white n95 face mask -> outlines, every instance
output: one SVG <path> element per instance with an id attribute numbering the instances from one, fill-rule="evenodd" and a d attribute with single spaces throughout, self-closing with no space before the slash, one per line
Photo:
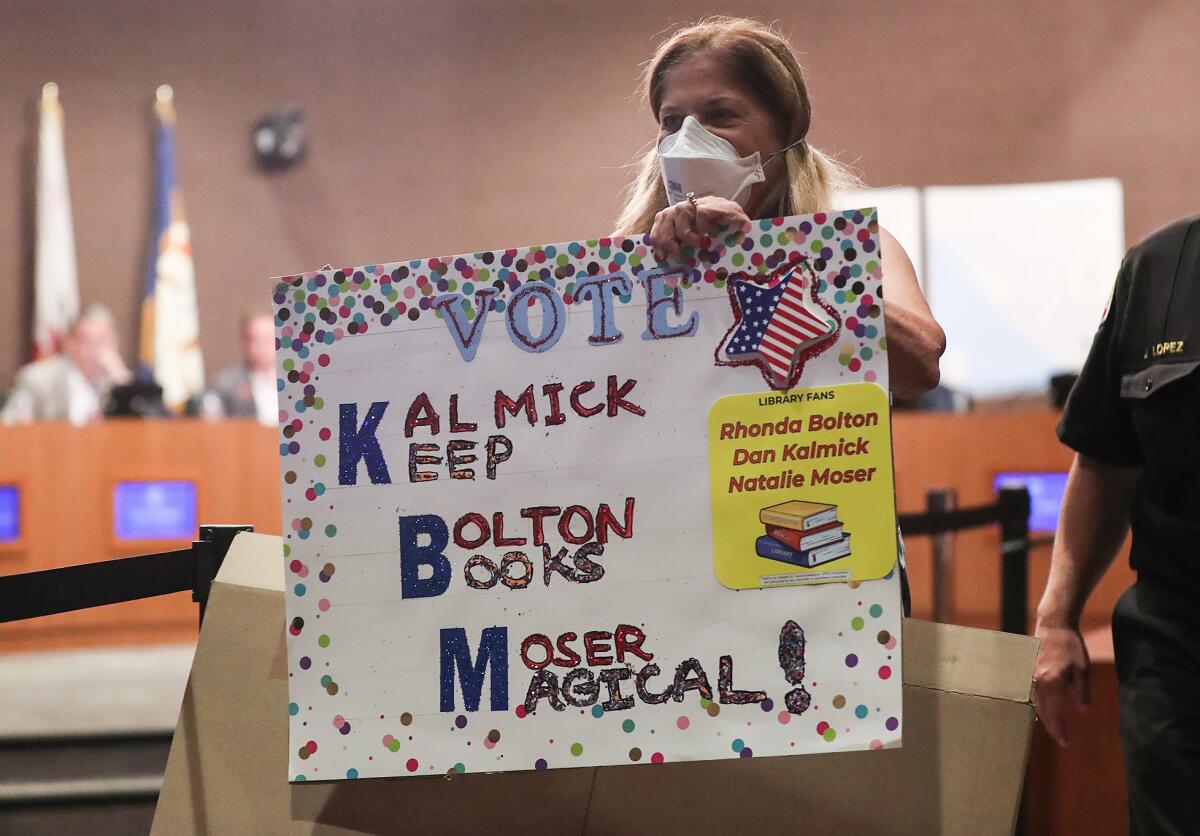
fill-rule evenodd
<path id="1" fill-rule="evenodd" d="M 731 199 L 746 208 L 752 185 L 766 181 L 759 152 L 747 157 L 740 157 L 731 143 L 705 129 L 697 119 L 689 115 L 684 120 L 679 130 L 663 139 L 658 145 L 658 154 L 669 205 L 686 199 L 690 192 L 697 197 L 710 195 Z"/>

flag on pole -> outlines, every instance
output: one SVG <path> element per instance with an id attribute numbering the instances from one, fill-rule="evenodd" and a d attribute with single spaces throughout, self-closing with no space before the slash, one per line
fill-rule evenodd
<path id="1" fill-rule="evenodd" d="M 33 357 L 40 360 L 57 352 L 72 321 L 79 313 L 79 298 L 76 257 L 63 136 L 63 111 L 59 101 L 57 85 L 51 82 L 43 86 L 40 113 L 36 206 L 36 246 L 34 282 Z"/>
<path id="2" fill-rule="evenodd" d="M 174 411 L 179 412 L 190 398 L 201 393 L 204 385 L 203 362 L 198 337 L 198 319 L 194 272 L 189 231 L 176 178 L 174 146 L 175 115 L 172 88 L 163 84 L 156 93 L 157 134 L 156 138 L 155 223 L 148 260 L 142 310 L 140 354 L 142 377 L 152 377 L 163 389 L 164 403 Z"/>

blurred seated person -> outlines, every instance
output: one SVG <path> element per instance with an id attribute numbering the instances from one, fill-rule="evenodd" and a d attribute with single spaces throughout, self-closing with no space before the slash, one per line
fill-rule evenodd
<path id="1" fill-rule="evenodd" d="M 272 314 L 263 313 L 244 315 L 241 322 L 241 341 L 242 361 L 218 373 L 212 386 L 203 396 L 199 412 L 206 418 L 255 418 L 264 425 L 276 426 L 278 421 L 278 401 L 275 366 L 275 329 Z"/>
<path id="2" fill-rule="evenodd" d="M 61 353 L 27 364 L 18 372 L 13 388 L 0 415 L 0 424 L 19 424 L 41 421 L 66 421 L 78 426 L 101 418 L 112 387 L 129 383 L 133 376 L 121 356 L 115 320 L 108 309 L 98 305 L 90 305 L 81 312 L 69 328 Z"/>

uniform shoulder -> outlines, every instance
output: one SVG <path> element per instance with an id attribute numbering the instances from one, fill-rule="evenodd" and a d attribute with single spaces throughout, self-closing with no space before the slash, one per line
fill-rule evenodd
<path id="1" fill-rule="evenodd" d="M 1170 282 L 1176 274 L 1189 237 L 1200 236 L 1200 214 L 1175 220 L 1149 234 L 1130 249 L 1125 258 L 1123 272 L 1134 285 L 1149 288 L 1163 286 L 1163 282 Z M 1188 248 L 1193 250 L 1197 237 Z"/>
<path id="2" fill-rule="evenodd" d="M 1131 260 L 1156 255 L 1176 255 L 1190 233 L 1200 226 L 1200 213 L 1175 220 L 1151 232 L 1130 249 L 1129 256 Z"/>

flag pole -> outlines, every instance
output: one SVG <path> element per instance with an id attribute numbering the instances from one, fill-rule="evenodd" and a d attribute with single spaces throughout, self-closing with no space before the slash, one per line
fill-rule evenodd
<path id="1" fill-rule="evenodd" d="M 50 80 L 42 86 L 39 107 L 37 186 L 35 208 L 36 248 L 33 281 L 32 357 L 38 359 L 52 355 L 60 348 L 62 339 L 79 310 L 77 270 L 63 139 L 63 112 L 57 84 Z"/>
<path id="2" fill-rule="evenodd" d="M 173 87 L 168 84 L 161 84 L 155 90 L 155 111 L 161 123 L 172 129 L 175 128 L 177 119 L 174 107 L 174 96 Z M 172 218 L 185 219 L 185 214 L 181 196 L 178 191 L 173 191 L 169 198 Z"/>
<path id="3" fill-rule="evenodd" d="M 155 178 L 155 233 L 152 240 L 142 310 L 142 360 L 144 369 L 163 387 L 164 403 L 177 415 L 186 407 L 188 400 L 200 394 L 204 385 L 203 364 L 199 346 L 194 264 L 192 258 L 189 232 L 177 176 L 173 134 L 176 122 L 173 88 L 164 83 L 155 90 L 154 105 L 157 120 Z"/>

